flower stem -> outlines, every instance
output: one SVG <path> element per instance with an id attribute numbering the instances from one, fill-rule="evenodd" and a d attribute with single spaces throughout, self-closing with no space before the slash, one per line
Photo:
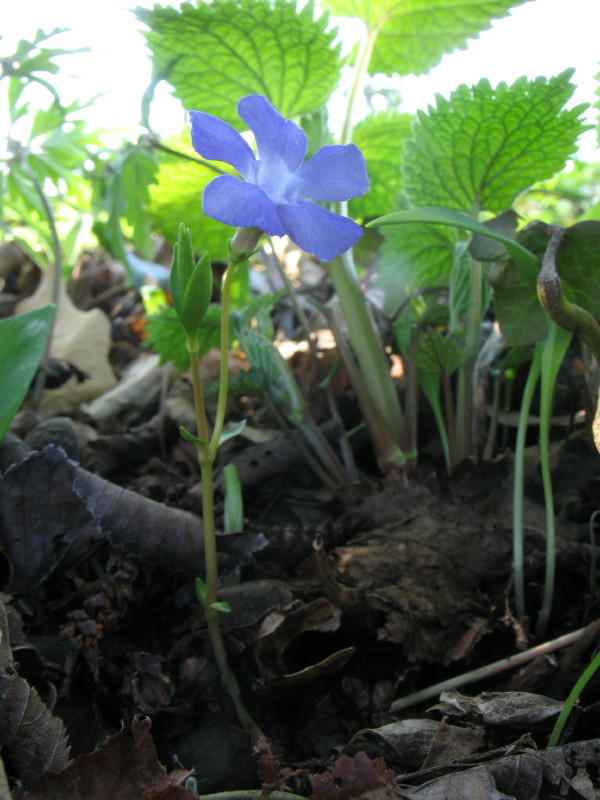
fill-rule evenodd
<path id="1" fill-rule="evenodd" d="M 205 571 L 205 594 L 203 602 L 209 638 L 217 667 L 223 684 L 230 696 L 242 726 L 254 735 L 260 735 L 260 730 L 243 705 L 237 680 L 230 669 L 221 630 L 218 610 L 214 606 L 218 598 L 218 568 L 214 505 L 214 488 L 213 469 L 224 424 L 228 384 L 229 331 L 229 313 L 231 286 L 236 264 L 232 259 L 225 273 L 222 285 L 220 382 L 216 417 L 212 437 L 210 435 L 206 415 L 199 361 L 197 337 L 188 336 L 187 345 L 190 357 L 195 410 L 199 438 L 205 446 L 198 445 L 198 458 L 201 471 L 203 534 Z"/>

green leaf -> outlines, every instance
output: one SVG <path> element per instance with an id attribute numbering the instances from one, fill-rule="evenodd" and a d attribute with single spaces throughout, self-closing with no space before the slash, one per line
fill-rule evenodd
<path id="1" fill-rule="evenodd" d="M 44 353 L 56 306 L 50 304 L 34 311 L 0 320 L 0 370 L 5 389 L 0 393 L 0 441 L 3 439 L 15 414 L 19 408 L 26 394 Z"/>
<path id="2" fill-rule="evenodd" d="M 532 344 L 547 338 L 548 319 L 538 299 L 537 290 L 537 276 L 535 283 L 524 279 L 522 270 L 518 269 L 512 257 L 507 263 L 496 262 L 487 273 L 487 278 L 494 290 L 494 308 L 500 327 L 508 345 L 518 346 Z M 538 260 L 537 273 L 539 273 L 542 258 L 552 234 L 552 227 L 536 220 L 517 233 L 517 244 L 524 246 Z"/>
<path id="3" fill-rule="evenodd" d="M 567 229 L 559 247 L 556 260 L 556 268 L 561 280 L 566 283 L 573 293 L 572 300 L 595 317 L 600 319 L 600 222 L 591 220 L 577 223 Z"/>
<path id="4" fill-rule="evenodd" d="M 207 447 L 207 443 L 200 439 L 189 431 L 183 426 L 180 426 L 180 435 L 186 440 L 193 444 L 198 448 L 203 448 Z"/>
<path id="5" fill-rule="evenodd" d="M 231 607 L 228 602 L 224 601 L 218 601 L 211 604 L 210 607 L 220 612 L 225 613 L 229 613 L 232 611 Z"/>
<path id="6" fill-rule="evenodd" d="M 378 33 L 369 67 L 369 74 L 380 72 L 390 75 L 397 73 L 403 75 L 425 73 L 441 61 L 442 56 L 458 48 L 466 49 L 467 40 L 490 28 L 493 20 L 506 16 L 511 8 L 522 4 L 523 0 L 323 0 L 323 5 L 336 15 L 357 16 L 364 20 L 369 31 Z"/>
<path id="7" fill-rule="evenodd" d="M 416 364 L 418 368 L 427 372 L 449 375 L 460 367 L 463 360 L 463 349 L 452 339 L 444 336 L 435 329 L 429 328 L 419 343 L 416 354 Z"/>
<path id="8" fill-rule="evenodd" d="M 222 472 L 224 481 L 224 530 L 229 533 L 242 531 L 244 524 L 244 509 L 242 489 L 236 465 L 232 463 L 225 465 Z"/>
<path id="9" fill-rule="evenodd" d="M 213 278 L 211 261 L 209 253 L 204 253 L 195 266 L 185 288 L 181 318 L 188 335 L 196 336 L 208 309 L 211 300 L 213 284 Z"/>
<path id="10" fill-rule="evenodd" d="M 225 442 L 233 438 L 241 433 L 247 423 L 245 419 L 232 426 L 223 431 L 220 436 L 218 446 L 219 447 Z"/>
<path id="11" fill-rule="evenodd" d="M 533 287 L 536 285 L 540 264 L 539 258 L 535 254 L 518 242 L 499 233 L 483 223 L 477 221 L 468 215 L 454 209 L 437 207 L 429 207 L 403 211 L 393 212 L 368 223 L 366 227 L 375 227 L 418 222 L 423 223 L 436 223 L 440 225 L 471 231 L 501 242 L 513 259 L 525 283 Z"/>
<path id="12" fill-rule="evenodd" d="M 202 193 L 204 188 L 218 173 L 209 167 L 193 161 L 178 159 L 172 156 L 167 156 L 159 168 L 156 184 L 150 187 L 150 202 L 148 208 L 148 213 L 152 229 L 163 236 L 171 243 L 177 242 L 179 225 L 183 222 L 190 230 L 194 250 L 198 252 L 209 251 L 214 261 L 227 261 L 229 257 L 228 242 L 235 232 L 234 228 L 223 224 L 204 215 L 202 211 Z"/>
<path id="13" fill-rule="evenodd" d="M 328 16 L 322 15 L 316 19 L 312 1 L 298 9 L 295 2 L 276 0 L 217 0 L 211 3 L 183 4 L 180 10 L 155 6 L 153 10 L 137 9 L 135 14 L 151 29 L 145 34 L 152 56 L 155 73 L 162 74 L 174 88 L 174 94 L 187 109 L 197 109 L 214 115 L 241 129 L 245 125 L 237 115 L 236 106 L 241 97 L 253 93 L 265 95 L 285 117 L 311 112 L 326 102 L 337 85 L 340 73 L 339 47 L 333 45 L 336 31 L 327 32 Z"/>
<path id="14" fill-rule="evenodd" d="M 453 261 L 457 235 L 447 227 L 416 223 L 387 227 L 375 278 L 375 286 L 382 290 L 384 295 L 384 309 L 386 313 L 393 314 L 410 294 L 423 289 L 440 285 L 447 286 Z"/>
<path id="15" fill-rule="evenodd" d="M 368 193 L 362 197 L 349 201 L 349 211 L 351 216 L 362 219 L 383 213 L 393 206 L 401 191 L 402 185 L 401 161 L 402 143 L 410 134 L 413 119 L 412 115 L 387 111 L 367 117 L 355 127 L 352 140 L 361 150 L 365 158 L 371 187 Z"/>
<path id="16" fill-rule="evenodd" d="M 205 582 L 201 578 L 197 577 L 195 581 L 195 591 L 196 597 L 199 603 L 205 608 L 206 602 L 207 587 Z"/>
<path id="17" fill-rule="evenodd" d="M 579 119 L 586 105 L 563 109 L 575 88 L 569 81 L 574 71 L 570 69 L 551 79 L 540 77 L 530 82 L 523 76 L 510 86 L 500 83 L 494 90 L 486 78 L 471 88 L 461 84 L 447 100 L 438 95 L 435 108 L 429 107 L 429 113 L 419 112 L 412 136 L 405 144 L 404 163 L 404 187 L 412 205 L 448 206 L 477 216 L 480 210 L 503 211 L 511 205 L 517 195 L 535 182 L 551 176 L 562 169 L 568 157 L 575 151 L 577 137 L 588 127 Z"/>

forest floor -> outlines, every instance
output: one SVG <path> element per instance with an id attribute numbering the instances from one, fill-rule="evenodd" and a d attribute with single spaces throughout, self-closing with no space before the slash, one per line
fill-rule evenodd
<path id="1" fill-rule="evenodd" d="M 229 656 L 246 707 L 263 734 L 256 737 L 242 729 L 216 671 L 193 581 L 201 571 L 199 472 L 193 447 L 177 434 L 192 412 L 189 379 L 157 364 L 144 346 L 136 291 L 107 298 L 99 305 L 111 321 L 110 364 L 120 377 L 136 362 L 139 373 L 125 395 L 114 390 L 70 413 L 53 401 L 62 392 L 75 392 L 78 376 L 46 394 L 51 411 L 41 414 L 24 407 L 1 447 L 0 534 L 3 556 L 0 613 L 0 732 L 5 766 L 15 798 L 183 800 L 199 795 L 238 790 L 286 791 L 316 800 L 479 798 L 600 798 L 600 678 L 590 681 L 558 747 L 547 749 L 548 737 L 565 698 L 597 648 L 600 612 L 590 521 L 600 502 L 600 459 L 577 412 L 583 404 L 575 354 L 562 369 L 553 429 L 553 480 L 558 537 L 556 586 L 550 624 L 540 639 L 535 633 L 545 571 L 545 519 L 534 426 L 528 451 L 525 509 L 526 618 L 515 618 L 512 585 L 512 454 L 514 431 L 507 416 L 503 450 L 490 461 L 462 464 L 448 479 L 431 422 L 423 412 L 419 474 L 414 478 L 379 475 L 367 441 L 357 437 L 354 452 L 360 479 L 339 493 L 323 488 L 260 398 L 232 399 L 228 419 L 247 418 L 247 432 L 224 447 L 220 464 L 236 463 L 244 495 L 244 532 L 220 535 L 221 596 L 232 608 L 221 617 Z M 478 681 L 465 681 L 420 701 L 403 703 L 410 695 L 570 633 L 570 644 Z M 89 295 L 77 303 L 88 309 L 114 279 L 98 264 L 82 274 Z M 352 387 L 340 380 L 335 401 L 352 425 L 359 418 Z M 289 358 L 300 379 L 312 380 L 301 349 Z M 223 487 L 217 472 L 217 526 L 223 528 Z"/>

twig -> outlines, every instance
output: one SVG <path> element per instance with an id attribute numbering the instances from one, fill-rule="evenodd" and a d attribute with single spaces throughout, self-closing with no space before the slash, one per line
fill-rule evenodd
<path id="1" fill-rule="evenodd" d="M 396 712 L 439 695 L 443 691 L 451 690 L 467 684 L 482 680 L 526 663 L 542 655 L 548 654 L 572 644 L 580 638 L 586 628 L 582 628 L 576 631 L 562 636 L 555 639 L 480 668 L 470 671 L 433 685 L 405 697 L 395 700 L 391 705 L 391 711 Z"/>

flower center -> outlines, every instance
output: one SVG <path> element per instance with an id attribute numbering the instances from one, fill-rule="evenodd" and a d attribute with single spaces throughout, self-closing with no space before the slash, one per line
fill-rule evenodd
<path id="1" fill-rule="evenodd" d="M 294 192 L 300 182 L 295 173 L 289 171 L 286 164 L 280 156 L 272 156 L 262 160 L 257 161 L 256 168 L 255 179 L 253 182 L 260 186 L 274 203 L 290 202 L 294 201 Z"/>

